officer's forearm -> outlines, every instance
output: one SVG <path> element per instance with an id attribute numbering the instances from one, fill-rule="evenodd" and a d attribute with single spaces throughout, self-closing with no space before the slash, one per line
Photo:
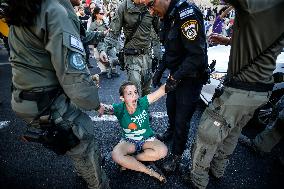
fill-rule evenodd
<path id="1" fill-rule="evenodd" d="M 111 115 L 115 114 L 114 113 L 114 110 L 112 105 L 101 104 L 103 107 L 104 105 L 104 114 Z"/>
<path id="2" fill-rule="evenodd" d="M 89 82 L 85 80 L 77 83 L 70 84 L 66 84 L 62 83 L 62 86 L 65 93 L 71 100 L 74 104 L 81 108 L 85 110 L 96 110 L 99 108 L 100 104 L 100 102 L 98 94 L 98 90 L 95 83 L 92 80 L 91 82 L 91 77 Z"/>
<path id="3" fill-rule="evenodd" d="M 101 32 L 95 31 L 97 32 L 89 31 L 91 32 L 86 32 L 86 37 L 84 37 L 82 38 L 82 42 L 86 45 L 96 45 L 100 42 L 103 41 L 103 40 L 105 36 L 103 32 Z"/>
<path id="4" fill-rule="evenodd" d="M 198 71 L 200 66 L 201 62 L 204 62 L 200 59 L 205 58 L 203 57 L 191 56 L 187 56 L 183 61 L 181 65 L 179 66 L 177 71 L 174 73 L 173 78 L 176 80 L 181 80 L 186 77 L 197 77 L 200 71 Z"/>

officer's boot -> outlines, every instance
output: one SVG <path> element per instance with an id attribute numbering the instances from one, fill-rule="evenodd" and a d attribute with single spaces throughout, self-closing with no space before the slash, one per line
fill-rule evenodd
<path id="1" fill-rule="evenodd" d="M 162 167 L 165 171 L 169 173 L 170 172 L 174 172 L 176 170 L 177 166 L 178 165 L 181 158 L 181 156 L 179 155 L 170 154 L 163 163 L 162 166 Z"/>
<path id="2" fill-rule="evenodd" d="M 70 151 L 69 150 L 68 154 L 72 159 L 77 172 L 79 176 L 83 177 L 83 179 L 87 182 L 88 186 L 89 189 L 109 189 L 109 182 L 107 177 L 104 171 L 101 166 L 101 158 L 99 150 L 97 146 L 93 140 L 88 140 L 90 141 L 80 141 L 82 142 Z"/>
<path id="3" fill-rule="evenodd" d="M 245 146 L 251 150 L 255 153 L 256 153 L 261 156 L 265 155 L 264 154 L 264 152 L 260 151 L 257 147 L 253 141 L 253 140 L 242 134 L 241 134 L 238 140 L 239 141 L 241 145 Z"/>
<path id="4" fill-rule="evenodd" d="M 172 126 L 168 126 L 167 130 L 162 134 L 159 134 L 155 137 L 157 137 L 157 139 L 161 140 L 159 141 L 167 142 L 172 139 L 174 131 L 173 130 L 171 127 Z"/>
<path id="5" fill-rule="evenodd" d="M 242 134 L 241 134 L 238 140 L 240 143 L 241 144 L 247 146 L 253 145 L 250 143 L 252 143 L 250 138 L 249 138 L 246 136 Z"/>

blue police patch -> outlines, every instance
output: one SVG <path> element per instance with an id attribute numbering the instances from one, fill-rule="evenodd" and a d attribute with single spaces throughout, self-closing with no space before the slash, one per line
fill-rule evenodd
<path id="1" fill-rule="evenodd" d="M 185 9 L 184 9 L 180 11 L 179 10 L 180 19 L 183 19 L 192 15 L 194 15 L 194 11 L 193 8 L 189 7 Z"/>
<path id="2" fill-rule="evenodd" d="M 83 57 L 80 53 L 75 53 L 75 52 L 71 54 L 70 57 L 69 62 L 72 67 L 78 70 L 82 70 L 86 68 L 86 67 Z"/>

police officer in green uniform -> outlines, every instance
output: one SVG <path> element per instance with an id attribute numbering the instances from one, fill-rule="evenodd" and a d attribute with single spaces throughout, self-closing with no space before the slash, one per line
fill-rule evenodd
<path id="1" fill-rule="evenodd" d="M 105 53 L 107 49 L 112 47 L 118 43 L 118 39 L 120 36 L 122 28 L 125 36 L 124 49 L 124 59 L 125 65 L 127 72 L 128 80 L 134 82 L 138 87 L 139 92 L 142 96 L 146 95 L 150 93 L 151 81 L 152 76 L 151 69 L 152 62 L 150 54 L 150 50 L 151 40 L 150 36 L 152 27 L 158 32 L 158 17 L 154 17 L 150 15 L 145 5 L 139 4 L 139 0 L 124 0 L 119 6 L 115 15 L 112 20 L 110 24 L 110 31 L 109 36 L 106 37 L 104 46 L 98 47 L 102 60 L 106 61 L 107 58 Z"/>
<path id="2" fill-rule="evenodd" d="M 214 177 L 219 178 L 223 176 L 227 165 L 229 157 L 233 152 L 235 148 L 242 129 L 247 123 L 253 115 L 255 110 L 261 105 L 268 102 L 274 83 L 272 75 L 275 68 L 277 58 L 284 46 L 284 0 L 272 0 L 268 1 L 264 0 L 225 0 L 235 8 L 236 12 L 235 22 L 233 28 L 233 35 L 231 41 L 227 40 L 223 40 L 222 44 L 226 44 L 231 43 L 231 49 L 226 79 L 224 83 L 223 93 L 215 98 L 212 103 L 204 112 L 201 118 L 193 151 L 192 157 L 193 163 L 190 176 L 190 181 L 194 188 L 206 188 L 209 181 L 209 173 Z M 209 40 L 212 44 L 218 37 L 213 35 Z"/>
<path id="3" fill-rule="evenodd" d="M 80 4 L 80 0 L 6 0 L 8 5 L 4 10 L 3 14 L 9 24 L 11 24 L 9 36 L 9 42 L 11 49 L 10 59 L 12 67 L 12 78 L 13 88 L 11 104 L 16 114 L 27 122 L 33 121 L 33 126 L 42 127 L 37 122 L 36 117 L 47 114 L 57 129 L 69 131 L 67 138 L 77 142 L 73 143 L 65 153 L 71 157 L 79 174 L 85 179 L 88 184 L 89 188 L 109 188 L 108 181 L 105 174 L 100 165 L 100 153 L 94 138 L 94 128 L 93 123 L 87 114 L 81 110 L 99 110 L 100 104 L 97 88 L 85 63 L 85 52 L 80 37 L 80 23 L 75 13 L 72 5 L 76 5 Z M 86 34 L 84 40 L 89 41 L 90 40 L 97 41 L 105 36 L 100 33 Z"/>

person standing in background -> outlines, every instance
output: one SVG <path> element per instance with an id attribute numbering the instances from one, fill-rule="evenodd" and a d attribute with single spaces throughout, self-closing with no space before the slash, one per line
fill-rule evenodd
<path id="1" fill-rule="evenodd" d="M 99 48 L 100 56 L 102 61 L 108 61 L 107 54 L 105 53 L 109 48 L 116 47 L 123 27 L 125 37 L 124 48 L 124 60 L 125 66 L 127 73 L 128 80 L 133 82 L 137 85 L 139 93 L 142 96 L 149 94 L 151 90 L 152 76 L 152 62 L 150 54 L 151 44 L 151 40 L 150 36 L 153 27 L 158 34 L 159 26 L 159 22 L 158 17 L 150 15 L 148 10 L 146 6 L 140 4 L 140 0 L 125 0 L 119 4 L 118 8 L 110 24 L 110 31 L 109 36 L 105 37 L 104 45 Z"/>

